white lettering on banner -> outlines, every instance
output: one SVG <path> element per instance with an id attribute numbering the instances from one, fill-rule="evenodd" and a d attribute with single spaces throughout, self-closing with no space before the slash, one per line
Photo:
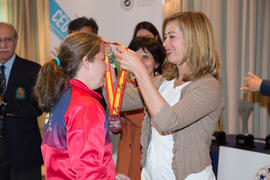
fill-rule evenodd
<path id="1" fill-rule="evenodd" d="M 61 10 L 57 10 L 56 12 L 52 17 L 52 21 L 54 22 L 58 21 L 57 20 L 56 16 L 59 14 L 62 15 L 62 11 Z"/>
<path id="2" fill-rule="evenodd" d="M 58 21 L 57 23 L 56 23 L 59 28 L 60 28 L 59 26 L 61 26 L 61 30 L 63 32 L 65 32 L 67 30 L 69 22 L 70 22 L 66 16 L 64 14 Z M 60 25 L 61 22 L 62 25 Z"/>
<path id="3" fill-rule="evenodd" d="M 67 30 L 68 26 L 68 25 L 70 21 L 63 13 L 61 10 L 58 10 L 52 17 L 52 21 L 55 22 L 56 22 L 56 26 L 61 29 L 62 32 L 65 32 Z"/>

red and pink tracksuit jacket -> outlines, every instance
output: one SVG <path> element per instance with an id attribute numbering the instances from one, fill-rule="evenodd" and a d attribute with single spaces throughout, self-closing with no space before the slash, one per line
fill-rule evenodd
<path id="1" fill-rule="evenodd" d="M 99 102 L 102 97 L 94 91 L 90 90 L 85 84 L 78 80 L 72 79 L 70 82 L 70 86 L 63 91 L 60 98 L 49 113 L 45 116 L 45 123 L 43 135 L 43 139 L 41 148 L 45 166 L 45 170 L 46 180 L 91 180 L 102 179 L 106 180 L 115 179 L 115 169 L 112 157 L 112 145 L 108 128 L 108 124 L 106 120 L 106 116 L 103 108 Z"/>

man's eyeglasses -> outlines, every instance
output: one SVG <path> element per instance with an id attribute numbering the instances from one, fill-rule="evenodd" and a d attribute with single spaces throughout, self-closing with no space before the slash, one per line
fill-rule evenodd
<path id="1" fill-rule="evenodd" d="M 11 42 L 15 40 L 15 38 L 11 37 L 4 37 L 6 38 L 1 39 L 3 38 L 0 38 L 0 43 L 4 42 L 7 43 Z"/>

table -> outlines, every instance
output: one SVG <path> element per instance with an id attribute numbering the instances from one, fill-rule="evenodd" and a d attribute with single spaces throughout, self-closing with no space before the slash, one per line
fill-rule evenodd
<path id="1" fill-rule="evenodd" d="M 224 173 L 224 169 L 229 170 L 224 166 L 227 166 L 227 163 L 231 163 L 236 164 L 241 163 L 243 164 L 239 166 L 250 163 L 250 161 L 244 162 L 240 162 L 241 155 L 246 155 L 250 157 L 256 156 L 254 160 L 255 161 L 257 157 L 261 156 L 266 157 L 270 157 L 270 150 L 264 149 L 265 144 L 263 143 L 263 139 L 256 139 L 255 137 L 254 145 L 257 147 L 250 149 L 246 150 L 240 149 L 235 147 L 236 141 L 236 135 L 226 135 L 226 140 L 227 144 L 225 145 L 219 146 L 215 145 L 211 145 L 210 155 L 211 157 L 213 170 L 217 178 L 219 179 L 223 178 L 218 176 L 224 176 L 223 171 Z M 222 172 L 219 173 L 218 168 L 222 168 Z M 235 157 L 233 156 L 239 153 L 241 154 Z M 221 158 L 221 154 L 219 153 L 223 153 Z M 269 163 L 267 164 L 270 164 L 270 160 L 268 161 Z M 226 157 L 224 160 L 224 156 Z M 263 161 L 262 164 L 264 163 Z M 231 178 L 226 178 L 229 179 Z"/>

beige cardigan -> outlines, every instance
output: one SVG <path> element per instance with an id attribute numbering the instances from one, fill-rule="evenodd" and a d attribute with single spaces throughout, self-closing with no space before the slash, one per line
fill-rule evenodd
<path id="1" fill-rule="evenodd" d="M 163 106 L 158 114 L 154 118 L 150 119 L 147 113 L 143 122 L 141 139 L 142 149 L 142 166 L 144 166 L 147 151 L 150 139 L 151 139 L 151 121 L 155 124 L 159 131 L 166 133 L 172 132 L 174 143 L 173 151 L 174 155 L 173 157 L 172 168 L 175 174 L 177 180 L 183 180 L 190 174 L 199 172 L 203 170 L 211 164 L 209 152 L 210 150 L 211 138 L 216 126 L 216 124 L 224 107 L 224 98 L 222 89 L 220 83 L 215 78 L 210 75 L 207 75 L 197 80 L 193 81 L 183 88 L 179 102 L 178 102 L 172 107 L 167 104 Z M 129 110 L 143 107 L 143 102 L 137 89 L 131 88 L 133 89 L 126 89 L 124 93 L 121 110 Z M 165 79 L 159 76 L 154 81 L 155 86 L 158 88 Z"/>

